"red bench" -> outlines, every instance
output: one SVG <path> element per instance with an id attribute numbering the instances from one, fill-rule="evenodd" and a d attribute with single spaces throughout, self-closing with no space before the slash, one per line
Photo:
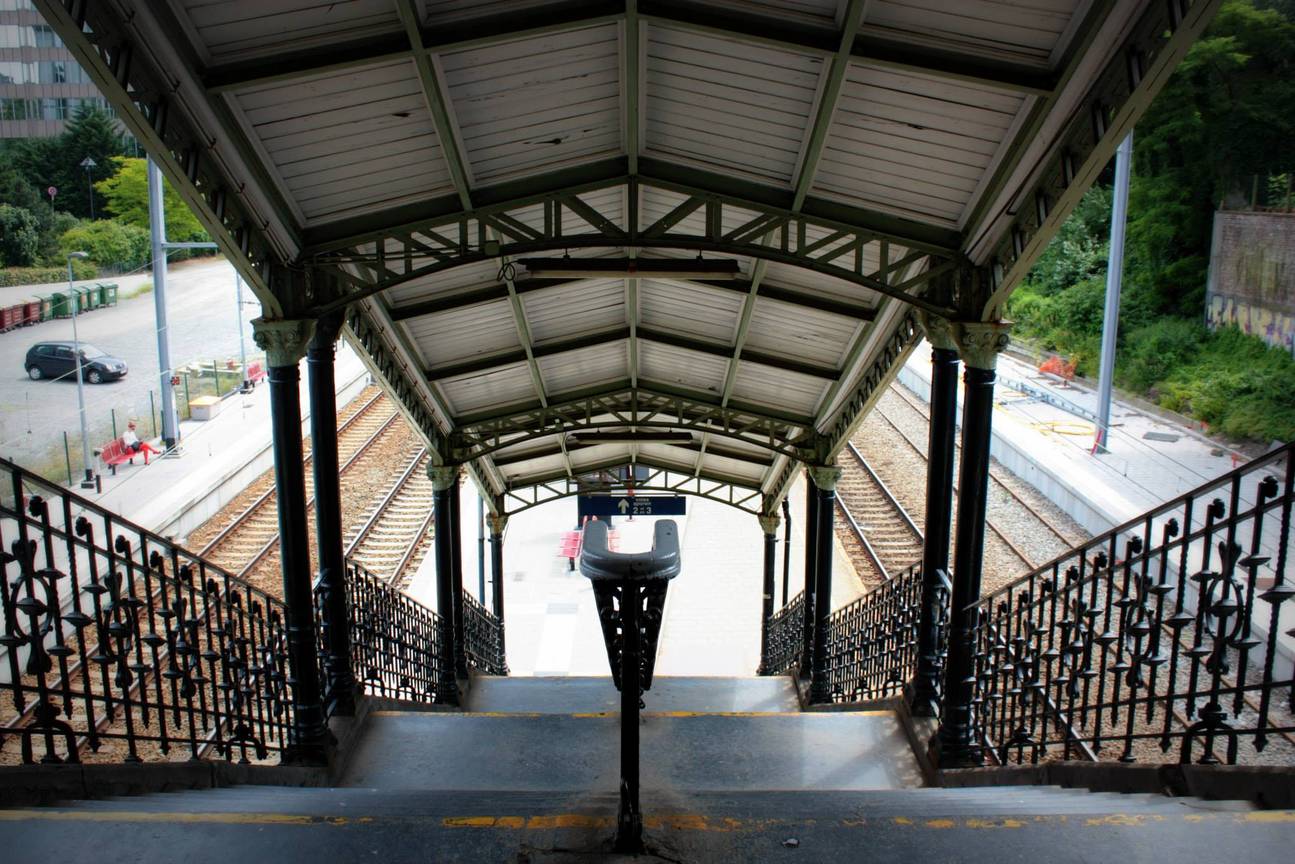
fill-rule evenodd
<path id="1" fill-rule="evenodd" d="M 117 466 L 124 463 L 133 464 L 133 458 L 137 455 L 143 455 L 146 465 L 148 464 L 150 454 L 160 453 L 156 449 L 150 446 L 147 442 L 141 441 L 140 449 L 136 451 L 128 447 L 119 439 L 115 439 L 96 451 L 96 455 L 109 467 L 111 473 L 115 475 Z"/>
<path id="2" fill-rule="evenodd" d="M 582 545 L 583 531 L 579 529 L 564 532 L 560 544 L 558 556 L 568 558 L 570 571 L 575 569 L 575 561 L 580 555 Z M 615 530 L 608 530 L 608 551 L 617 551 L 617 536 Z"/>

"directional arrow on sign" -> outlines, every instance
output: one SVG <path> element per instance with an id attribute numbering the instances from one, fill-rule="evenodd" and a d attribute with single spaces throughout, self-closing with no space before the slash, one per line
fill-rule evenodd
<path id="1" fill-rule="evenodd" d="M 625 515 L 631 506 L 629 501 L 625 498 L 621 498 L 618 504 L 618 508 L 621 514 Z"/>

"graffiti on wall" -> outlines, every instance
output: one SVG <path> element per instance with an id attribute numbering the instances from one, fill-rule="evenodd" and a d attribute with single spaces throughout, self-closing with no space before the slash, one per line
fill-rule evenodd
<path id="1" fill-rule="evenodd" d="M 1222 326 L 1235 326 L 1243 332 L 1259 337 L 1270 345 L 1295 353 L 1295 214 L 1251 211 L 1221 212 L 1215 214 L 1213 244 L 1206 301 L 1206 325 L 1212 329 Z"/>
<path id="2" fill-rule="evenodd" d="M 1266 307 L 1244 298 L 1213 293 L 1207 297 L 1206 324 L 1212 330 L 1222 326 L 1235 326 L 1243 332 L 1260 337 L 1268 344 L 1295 353 L 1295 314 Z"/>

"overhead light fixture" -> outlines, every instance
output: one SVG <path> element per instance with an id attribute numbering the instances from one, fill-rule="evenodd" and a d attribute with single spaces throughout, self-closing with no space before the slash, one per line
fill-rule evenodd
<path id="1" fill-rule="evenodd" d="M 654 259 L 602 258 L 588 259 L 563 257 L 559 258 L 525 258 L 518 261 L 533 278 L 622 278 L 631 277 L 677 279 L 736 279 L 742 276 L 736 259 Z"/>
<path id="2" fill-rule="evenodd" d="M 693 437 L 689 432 L 623 431 L 624 432 L 613 431 L 611 432 L 585 433 L 572 433 L 567 438 L 568 445 L 590 446 L 613 443 L 648 443 L 681 444 L 692 443 Z"/>

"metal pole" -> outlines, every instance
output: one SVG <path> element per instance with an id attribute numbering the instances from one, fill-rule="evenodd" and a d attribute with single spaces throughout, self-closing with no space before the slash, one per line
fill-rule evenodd
<path id="1" fill-rule="evenodd" d="M 429 466 L 428 473 L 434 487 L 434 532 L 433 537 L 437 592 L 436 619 L 438 641 L 435 702 L 445 704 L 458 705 L 459 695 L 454 670 L 454 616 L 453 585 L 451 496 L 456 489 L 457 466 Z"/>
<path id="2" fill-rule="evenodd" d="M 163 195 L 163 179 L 159 168 L 151 158 L 147 159 L 148 179 L 150 235 L 152 248 L 154 291 L 162 423 L 162 439 L 166 449 L 173 449 L 178 439 L 178 427 L 174 394 L 171 384 L 172 370 L 169 348 L 166 290 L 167 266 Z"/>
<path id="3" fill-rule="evenodd" d="M 784 522 L 782 592 L 782 608 L 787 605 L 788 597 L 791 549 L 791 541 L 792 525 L 790 505 L 788 498 L 784 497 L 782 504 L 782 513 Z"/>
<path id="4" fill-rule="evenodd" d="M 622 642 L 620 678 L 621 682 L 621 781 L 617 831 L 614 844 L 615 852 L 636 854 L 642 849 L 642 822 L 639 791 L 640 778 L 639 765 L 640 730 L 639 711 L 641 692 L 642 653 L 639 615 L 641 600 L 641 583 L 627 578 L 621 584 Z"/>
<path id="5" fill-rule="evenodd" d="M 251 389 L 251 385 L 248 373 L 242 309 L 243 304 L 242 295 L 242 284 L 241 275 L 235 269 L 237 313 L 236 319 L 239 336 L 240 361 L 242 372 L 242 380 L 241 389 L 244 393 Z"/>
<path id="6" fill-rule="evenodd" d="M 802 678 L 810 678 L 813 652 L 814 612 L 818 545 L 817 541 L 818 531 L 819 503 L 814 486 L 806 473 L 806 510 L 802 640 L 801 658 L 799 671 Z"/>
<path id="7" fill-rule="evenodd" d="M 485 602 L 485 513 L 484 500 L 478 495 L 478 536 L 477 540 L 478 550 L 478 600 L 484 606 Z"/>
<path id="8" fill-rule="evenodd" d="M 1109 442 L 1110 415 L 1120 300 L 1129 189 L 1133 132 L 1130 132 L 1118 147 L 1116 154 L 1116 172 L 1112 207 L 1111 226 L 1099 373 L 1096 439 L 1096 452 L 1106 452 Z"/>
<path id="9" fill-rule="evenodd" d="M 813 484 L 808 491 L 817 498 L 816 539 L 817 544 L 813 633 L 813 646 L 810 697 L 810 703 L 824 704 L 831 701 L 831 691 L 827 676 L 827 632 L 831 611 L 831 595 L 834 543 L 835 486 L 841 470 L 831 466 L 811 468 Z"/>
<path id="10" fill-rule="evenodd" d="M 454 640 L 455 674 L 460 678 L 466 679 L 469 675 L 466 656 L 463 578 L 461 544 L 462 525 L 461 520 L 461 488 L 458 474 L 456 470 L 454 485 L 450 493 L 450 514 L 452 522 L 451 533 L 452 577 L 453 594 L 452 599 Z"/>
<path id="11" fill-rule="evenodd" d="M 77 326 L 77 313 L 78 301 L 73 288 L 73 274 L 71 262 L 73 255 L 69 255 L 67 263 L 68 270 L 69 290 L 74 341 L 74 357 L 83 461 L 84 477 L 80 485 L 83 489 L 94 488 L 93 473 L 91 465 L 91 450 L 89 441 L 84 394 L 84 382 L 82 366 L 82 359 Z M 79 257 L 85 257 L 83 253 Z"/>
<path id="12" fill-rule="evenodd" d="M 774 613 L 777 532 L 778 518 L 776 514 L 762 514 L 759 519 L 763 534 L 763 581 L 761 627 L 761 656 L 758 674 L 769 674 L 769 659 L 768 655 L 769 643 L 769 625 Z"/>

